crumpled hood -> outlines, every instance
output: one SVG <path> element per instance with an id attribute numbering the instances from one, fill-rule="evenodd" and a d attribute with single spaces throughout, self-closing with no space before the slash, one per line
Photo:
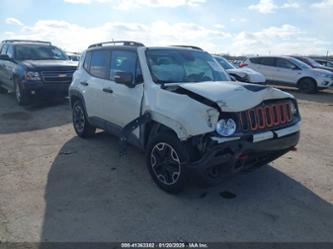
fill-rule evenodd
<path id="1" fill-rule="evenodd" d="M 77 67 L 78 63 L 79 62 L 76 62 L 68 60 L 26 60 L 21 63 L 30 69 L 34 69 L 36 70 L 41 69 L 56 68 L 58 67 L 63 68 L 67 68 L 74 69 Z"/>
<path id="2" fill-rule="evenodd" d="M 282 91 L 269 86 L 256 85 L 252 84 L 243 83 L 228 81 L 222 81 L 218 82 L 209 82 L 187 83 L 178 86 L 192 92 L 212 101 L 216 102 L 221 109 L 226 112 L 237 112 L 246 110 L 254 107 L 258 105 L 265 100 L 272 99 L 294 98 L 292 95 Z"/>

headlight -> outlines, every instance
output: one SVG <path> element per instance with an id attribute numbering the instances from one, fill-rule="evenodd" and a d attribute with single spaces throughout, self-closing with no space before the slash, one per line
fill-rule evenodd
<path id="1" fill-rule="evenodd" d="M 217 122 L 216 127 L 216 132 L 221 135 L 224 136 L 229 136 L 233 135 L 236 131 L 236 124 L 234 120 L 230 118 L 228 119 L 222 119 Z"/>
<path id="2" fill-rule="evenodd" d="M 26 71 L 25 79 L 27 80 L 31 80 L 35 81 L 37 80 L 41 80 L 40 76 L 38 72 L 28 71 L 27 73 Z"/>
<path id="3" fill-rule="evenodd" d="M 292 115 L 296 115 L 297 111 L 297 109 L 294 103 L 295 102 L 291 102 L 290 106 L 291 110 L 290 108 Z"/>

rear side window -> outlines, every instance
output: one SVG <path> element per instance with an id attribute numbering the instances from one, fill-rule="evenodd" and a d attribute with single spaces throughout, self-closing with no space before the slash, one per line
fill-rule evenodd
<path id="1" fill-rule="evenodd" d="M 142 78 L 140 66 L 139 66 L 136 52 L 128 51 L 122 51 L 118 50 L 120 51 L 112 51 L 111 61 L 110 76 L 110 80 L 114 81 L 115 74 L 118 72 L 122 72 L 131 73 L 133 77 L 136 81 L 140 81 Z"/>
<path id="2" fill-rule="evenodd" d="M 0 53 L 1 55 L 5 55 L 7 50 L 8 45 L 6 44 L 4 44 L 2 48 Z"/>
<path id="3" fill-rule="evenodd" d="M 270 66 L 275 66 L 274 58 L 270 57 L 264 57 L 261 59 L 261 63 L 260 63 L 261 65 Z"/>
<path id="4" fill-rule="evenodd" d="M 110 52 L 106 50 L 97 50 L 92 52 L 91 56 L 90 67 L 90 71 L 89 69 L 90 74 L 96 77 L 104 79 L 107 79 L 108 71 L 108 67 L 110 55 Z"/>

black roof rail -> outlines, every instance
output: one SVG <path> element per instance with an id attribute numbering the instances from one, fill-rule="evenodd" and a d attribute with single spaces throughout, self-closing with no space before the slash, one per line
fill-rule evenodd
<path id="1" fill-rule="evenodd" d="M 18 42 L 22 42 L 33 43 L 41 43 L 51 45 L 51 42 L 46 41 L 34 40 L 30 40 L 18 39 L 14 39 L 12 40 L 3 40 L 2 43 Z"/>
<path id="2" fill-rule="evenodd" d="M 102 47 L 103 45 L 110 44 L 115 46 L 119 44 L 122 44 L 124 46 L 129 46 L 140 47 L 145 45 L 143 44 L 138 42 L 132 41 L 105 41 L 107 42 L 103 42 L 90 45 L 88 48 L 98 47 Z"/>
<path id="3" fill-rule="evenodd" d="M 174 47 L 189 48 L 203 51 L 203 49 L 197 46 L 187 45 L 172 45 L 170 46 Z"/>

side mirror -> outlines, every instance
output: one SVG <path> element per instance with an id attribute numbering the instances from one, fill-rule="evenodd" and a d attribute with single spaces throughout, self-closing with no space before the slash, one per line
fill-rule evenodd
<path id="1" fill-rule="evenodd" d="M 0 60 L 12 61 L 10 60 L 12 60 L 8 55 L 4 54 L 2 55 L 0 55 Z"/>
<path id="2" fill-rule="evenodd" d="M 130 88 L 134 88 L 135 86 L 135 84 L 133 82 L 133 77 L 132 73 L 124 72 L 117 72 L 114 77 L 115 82 L 121 84 L 123 84 L 129 87 Z"/>

